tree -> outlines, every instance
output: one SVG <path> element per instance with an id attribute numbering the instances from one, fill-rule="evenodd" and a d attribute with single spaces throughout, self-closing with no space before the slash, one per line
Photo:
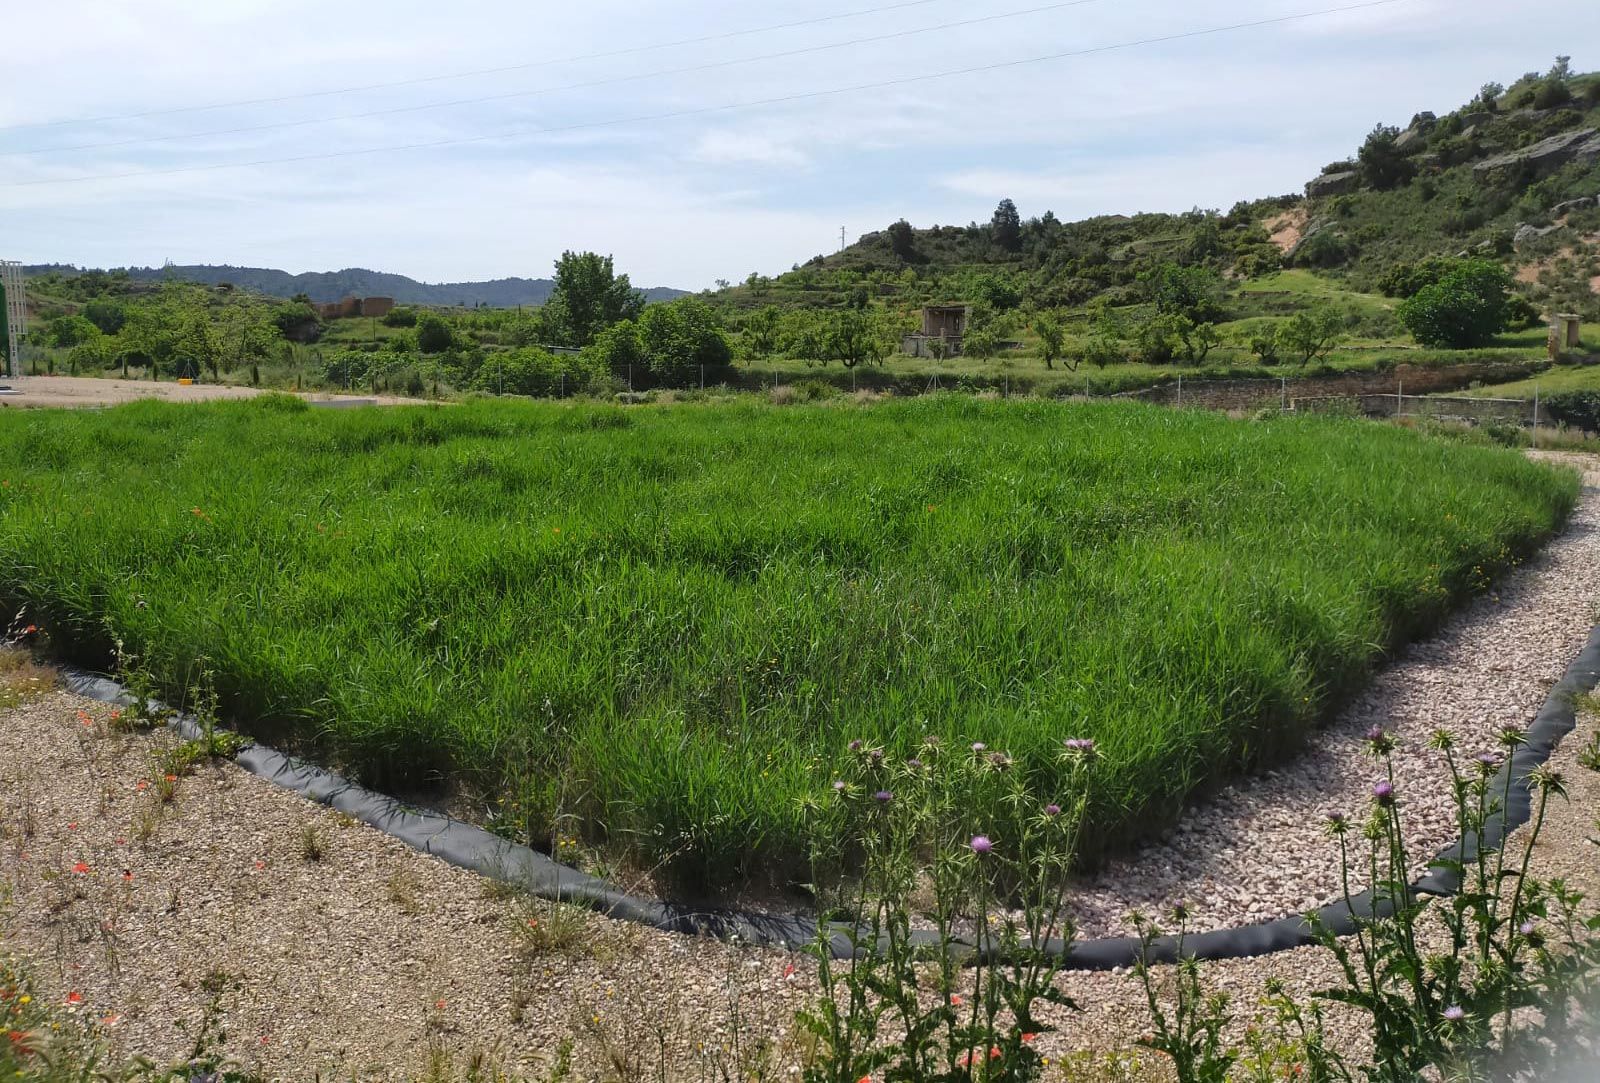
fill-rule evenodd
<path id="1" fill-rule="evenodd" d="M 766 357 L 773 353 L 778 347 L 781 324 L 781 314 L 778 308 L 768 305 L 751 314 L 745 321 L 743 330 L 749 356 L 758 357 Z"/>
<path id="2" fill-rule="evenodd" d="M 996 356 L 1000 352 L 1001 341 L 999 336 L 991 326 L 984 326 L 969 331 L 965 336 L 962 343 L 963 354 L 975 360 L 986 361 Z"/>
<path id="3" fill-rule="evenodd" d="M 104 334 L 113 335 L 120 331 L 126 319 L 126 314 L 122 305 L 115 301 L 104 298 L 97 298 L 85 304 L 82 314 Z"/>
<path id="4" fill-rule="evenodd" d="M 1155 305 L 1158 316 L 1182 317 L 1195 324 L 1220 321 L 1225 315 L 1221 302 L 1224 286 L 1221 277 L 1214 271 L 1201 267 L 1183 267 L 1167 261 L 1139 275 L 1139 281 L 1146 295 Z"/>
<path id="5" fill-rule="evenodd" d="M 203 368 L 210 368 L 214 380 L 220 380 L 221 341 L 213 324 L 205 312 L 191 312 L 185 319 L 177 340 L 174 352 L 177 375 L 198 378 Z"/>
<path id="6" fill-rule="evenodd" d="M 52 319 L 47 326 L 46 338 L 50 346 L 61 348 L 70 348 L 100 337 L 102 332 L 98 326 L 83 316 L 79 315 L 64 315 Z"/>
<path id="7" fill-rule="evenodd" d="M 671 302 L 648 307 L 637 319 L 639 344 L 646 370 L 654 383 L 665 386 L 688 387 L 698 383 L 702 373 L 720 378 L 732 359 L 732 349 L 715 311 L 698 297 L 684 297 Z"/>
<path id="8" fill-rule="evenodd" d="M 1344 323 L 1342 314 L 1330 305 L 1320 305 L 1311 309 L 1299 312 L 1282 323 L 1278 329 L 1277 345 L 1299 356 L 1301 366 L 1319 358 L 1325 357 L 1342 336 Z"/>
<path id="9" fill-rule="evenodd" d="M 1065 326 L 1059 318 L 1052 313 L 1043 313 L 1036 317 L 1033 323 L 1033 329 L 1040 342 L 1040 356 L 1045 362 L 1048 369 L 1053 370 L 1055 360 L 1062 356 L 1065 340 Z M 1076 371 L 1076 363 L 1067 366 Z"/>
<path id="10" fill-rule="evenodd" d="M 888 351 L 878 325 L 870 313 L 855 309 L 845 309 L 834 314 L 828 322 L 825 337 L 826 359 L 838 359 L 846 369 L 852 369 L 861 364 L 879 364 L 887 355 Z"/>
<path id="11" fill-rule="evenodd" d="M 1433 284 L 1424 287 L 1398 307 L 1398 316 L 1412 334 L 1422 345 L 1457 349 L 1486 345 L 1506 327 L 1511 278 L 1504 268 L 1488 260 L 1469 260 Z"/>
<path id="12" fill-rule="evenodd" d="M 445 352 L 452 348 L 455 342 L 453 332 L 449 324 L 441 317 L 434 313 L 424 313 L 419 315 L 416 325 L 417 345 L 420 352 L 427 354 L 436 354 Z"/>
<path id="13" fill-rule="evenodd" d="M 1251 334 L 1248 344 L 1249 348 L 1263 366 L 1275 366 L 1279 361 L 1279 337 L 1275 327 L 1265 326 Z"/>
<path id="14" fill-rule="evenodd" d="M 1019 213 L 1013 201 L 1007 198 L 999 203 L 994 213 L 991 224 L 994 241 L 1002 249 L 1007 252 L 1018 252 L 1021 248 L 1021 231 L 1022 225 Z"/>
<path id="15" fill-rule="evenodd" d="M 901 259 L 908 262 L 912 261 L 917 255 L 915 248 L 915 232 L 908 220 L 902 219 L 889 226 L 887 233 L 892 252 Z"/>
<path id="16" fill-rule="evenodd" d="M 644 295 L 633 289 L 627 275 L 615 274 L 612 256 L 566 251 L 556 264 L 554 289 L 546 305 L 547 321 L 561 344 L 581 348 L 589 345 L 603 329 L 622 321 L 639 317 L 645 308 Z"/>
<path id="17" fill-rule="evenodd" d="M 1377 190 L 1388 190 L 1404 184 L 1414 175 L 1414 163 L 1396 146 L 1401 131 L 1396 127 L 1379 124 L 1369 134 L 1358 154 L 1358 170 L 1364 183 Z"/>

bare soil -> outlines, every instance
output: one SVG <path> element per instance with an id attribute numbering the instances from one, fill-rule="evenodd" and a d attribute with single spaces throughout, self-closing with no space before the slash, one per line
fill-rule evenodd
<path id="1" fill-rule="evenodd" d="M 195 402 L 247 399 L 267 392 L 255 388 L 205 383 L 182 385 L 172 381 L 126 380 L 105 378 L 58 376 L 27 376 L 10 379 L 0 378 L 0 388 L 9 387 L 14 394 L 0 393 L 0 407 L 45 408 L 90 408 L 111 406 L 143 399 L 177 402 Z M 419 400 L 393 396 L 373 395 L 338 395 L 305 393 L 300 396 L 310 401 L 353 405 L 417 405 Z"/>

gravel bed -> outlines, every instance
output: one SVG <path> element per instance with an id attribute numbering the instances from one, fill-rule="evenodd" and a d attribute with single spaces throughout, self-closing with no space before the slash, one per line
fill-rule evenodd
<path id="1" fill-rule="evenodd" d="M 1110 863 L 1076 889 L 1071 906 L 1081 936 L 1131 935 L 1130 912 L 1159 913 L 1181 899 L 1189 905 L 1196 931 L 1229 927 L 1303 912 L 1339 897 L 1337 854 L 1324 832 L 1325 816 L 1337 810 L 1358 818 L 1369 804 L 1378 769 L 1362 738 L 1376 724 L 1394 734 L 1396 783 L 1409 850 L 1420 858 L 1417 872 L 1456 835 L 1449 779 L 1440 754 L 1426 748 L 1433 731 L 1445 728 L 1457 738 L 1462 761 L 1498 749 L 1495 736 L 1505 726 L 1525 728 L 1584 644 L 1596 620 L 1600 591 L 1600 464 L 1593 456 L 1536 452 L 1541 459 L 1580 469 L 1586 489 L 1565 531 L 1534 558 L 1447 622 L 1435 637 L 1407 648 L 1304 752 L 1273 770 L 1239 781 L 1190 808 L 1166 835 Z"/>

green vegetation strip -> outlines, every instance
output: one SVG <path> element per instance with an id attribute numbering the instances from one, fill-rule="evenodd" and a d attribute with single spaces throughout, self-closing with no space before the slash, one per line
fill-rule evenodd
<path id="1" fill-rule="evenodd" d="M 1093 736 L 1104 755 L 1092 806 L 1092 845 L 1107 845 L 1170 817 L 1195 788 L 1282 752 L 1362 682 L 1385 648 L 1420 633 L 1554 530 L 1576 499 L 1577 480 L 1503 453 L 1348 420 L 1306 418 L 1253 422 L 1125 404 L 993 403 L 939 396 L 870 407 L 681 406 L 654 408 L 483 403 L 435 410 L 320 412 L 283 398 L 185 408 L 147 402 L 98 413 L 15 412 L 0 417 L 0 591 L 80 661 L 103 664 L 117 636 L 172 696 L 194 683 L 199 658 L 212 670 L 227 713 L 263 738 L 295 738 L 381 790 L 451 783 L 488 798 L 494 824 L 513 836 L 546 841 L 570 813 L 586 834 L 696 884 L 799 872 L 807 849 L 805 798 L 825 788 L 846 741 L 859 737 L 904 757 L 928 735 L 1007 750 L 1047 793 L 1063 737 Z"/>

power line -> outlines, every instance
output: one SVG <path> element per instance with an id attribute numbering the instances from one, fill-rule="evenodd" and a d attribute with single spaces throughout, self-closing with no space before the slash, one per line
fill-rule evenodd
<path id="1" fill-rule="evenodd" d="M 345 114 L 213 130 L 14 151 L 0 151 L 0 158 L 39 155 L 114 148 L 292 128 L 427 111 L 615 85 L 629 82 L 703 72 L 753 63 L 779 60 L 866 44 L 888 41 L 1084 6 L 1104 0 L 1063 0 L 1051 4 L 825 44 L 801 47 L 774 53 L 730 59 L 530 90 L 514 91 L 441 102 L 396 107 Z"/>
<path id="2" fill-rule="evenodd" d="M 430 149 L 530 136 L 557 134 L 715 114 L 882 89 L 1010 69 L 1049 62 L 1216 35 L 1405 3 L 1413 0 L 1370 0 L 1358 3 L 1037 56 L 886 80 L 719 105 L 540 128 L 514 129 L 491 134 L 245 161 L 16 182 L 0 185 L 0 189 L 135 178 L 318 161 L 389 152 Z"/>
<path id="3" fill-rule="evenodd" d="M 535 69 L 569 63 L 634 55 L 690 45 L 715 42 L 926 6 L 941 0 L 903 0 L 896 3 L 785 23 L 562 58 L 346 87 L 201 105 L 174 107 L 128 113 L 0 126 L 0 132 L 137 119 L 237 108 L 396 88 Z"/>

